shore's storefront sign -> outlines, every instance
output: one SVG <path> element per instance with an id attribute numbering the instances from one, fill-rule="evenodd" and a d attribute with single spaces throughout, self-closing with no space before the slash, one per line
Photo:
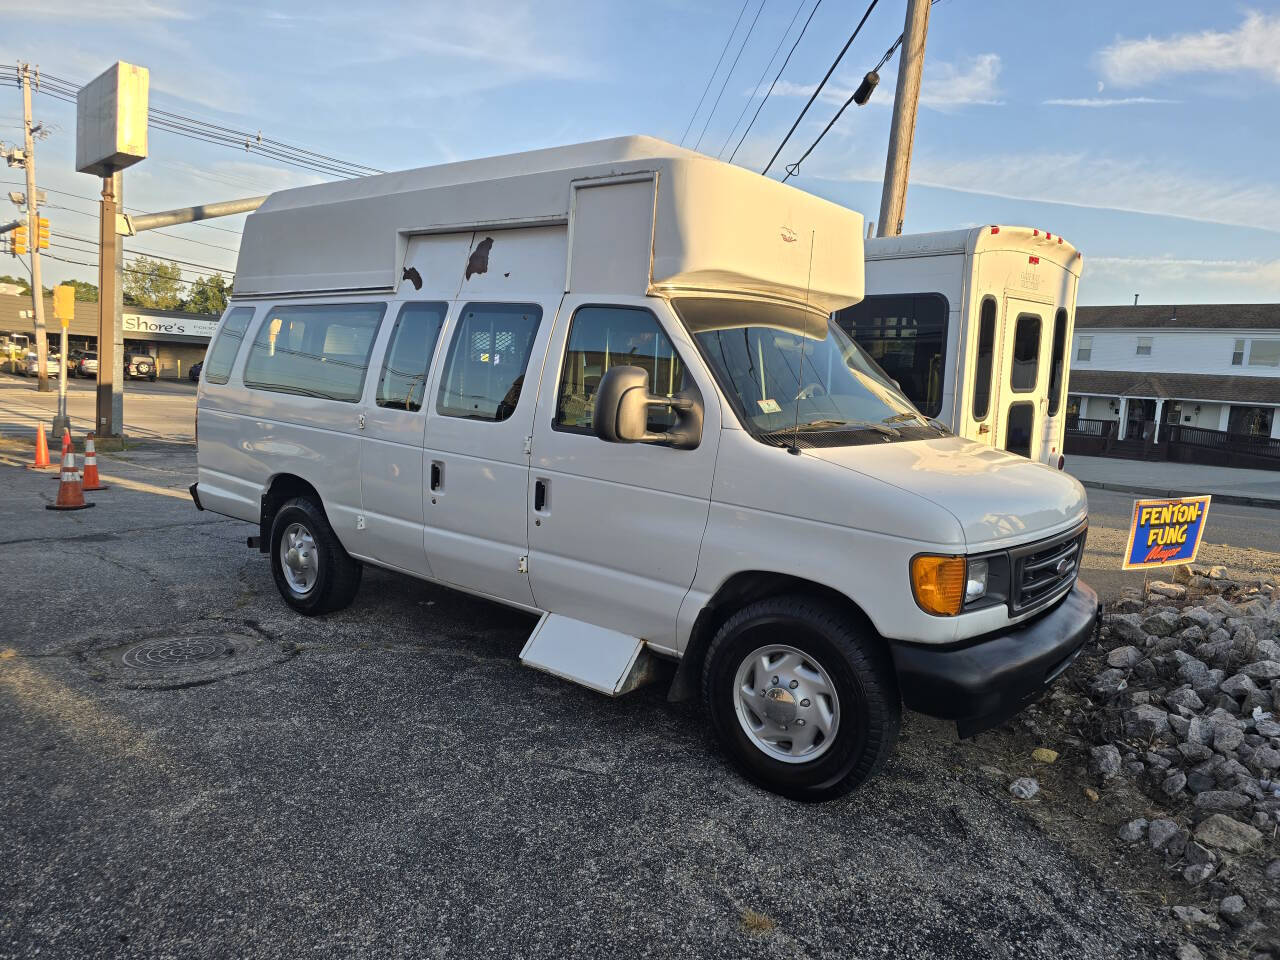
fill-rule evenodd
<path id="1" fill-rule="evenodd" d="M 1211 498 L 1206 495 L 1197 497 L 1142 500 L 1135 500 L 1127 547 L 1123 559 L 1123 569 L 1138 569 L 1194 563 L 1204 529 Z"/>
<path id="2" fill-rule="evenodd" d="M 125 334 L 132 334 L 140 338 L 161 338 L 168 336 L 199 337 L 207 340 L 211 339 L 217 328 L 219 318 L 215 317 L 208 319 L 199 317 L 179 318 L 158 316 L 152 317 L 126 313 L 122 319 L 122 327 Z"/>

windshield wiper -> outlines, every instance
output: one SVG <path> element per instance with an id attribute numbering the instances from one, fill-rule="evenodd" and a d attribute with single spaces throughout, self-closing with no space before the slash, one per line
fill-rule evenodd
<path id="1" fill-rule="evenodd" d="M 802 430 L 849 429 L 869 429 L 893 437 L 901 437 L 900 431 L 886 424 L 863 420 L 845 420 L 826 419 L 806 422 L 799 425 L 798 429 Z"/>

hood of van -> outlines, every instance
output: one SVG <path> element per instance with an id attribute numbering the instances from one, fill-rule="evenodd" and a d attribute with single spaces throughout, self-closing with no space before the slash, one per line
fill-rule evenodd
<path id="1" fill-rule="evenodd" d="M 958 519 L 970 550 L 992 549 L 1037 539 L 1058 531 L 1083 518 L 1087 511 L 1086 494 L 1080 483 L 1071 476 L 1041 463 L 954 436 L 929 440 L 811 449 L 804 454 L 898 487 L 938 504 Z"/>

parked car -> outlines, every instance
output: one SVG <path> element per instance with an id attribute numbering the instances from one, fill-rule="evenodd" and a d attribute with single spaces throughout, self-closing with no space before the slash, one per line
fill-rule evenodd
<path id="1" fill-rule="evenodd" d="M 78 360 L 74 369 L 75 375 L 79 377 L 92 377 L 96 378 L 98 373 L 98 358 L 96 353 L 92 352 L 82 352 Z"/>
<path id="2" fill-rule="evenodd" d="M 50 378 L 59 378 L 62 372 L 61 359 L 59 355 L 51 353 L 46 358 L 46 376 Z M 39 377 L 38 355 L 33 351 L 26 355 L 23 370 L 25 377 Z"/>
<path id="3" fill-rule="evenodd" d="M 204 360 L 194 363 L 189 370 L 189 379 L 193 382 L 198 382 L 200 377 L 201 370 L 203 370 Z"/>
<path id="4" fill-rule="evenodd" d="M 125 350 L 123 357 L 123 367 L 125 379 L 144 379 L 154 382 L 157 378 L 157 363 L 154 357 L 147 354 Z"/>
<path id="5" fill-rule="evenodd" d="M 232 300 L 209 349 L 197 397 L 198 479 L 189 489 L 196 506 L 252 523 L 284 603 L 308 616 L 349 606 L 367 563 L 483 596 L 537 615 L 522 663 L 613 697 L 659 676 L 653 657 L 679 661 L 669 696 L 683 700 L 699 690 L 721 747 L 747 777 L 788 796 L 817 801 L 847 792 L 875 774 L 895 748 L 903 706 L 955 721 L 962 737 L 997 725 L 1043 694 L 1077 657 L 1097 619 L 1097 594 L 1078 579 L 1088 522 L 1085 491 L 1075 478 L 1034 460 L 956 436 L 918 410 L 886 373 L 830 318 L 864 296 L 862 216 L 783 184 L 654 139 L 631 137 L 366 178 L 354 205 L 348 183 L 324 183 L 275 194 L 246 219 Z M 501 716 L 501 690 L 474 690 Z M 1030 359 L 1032 379 L 1048 377 L 1047 363 Z"/>

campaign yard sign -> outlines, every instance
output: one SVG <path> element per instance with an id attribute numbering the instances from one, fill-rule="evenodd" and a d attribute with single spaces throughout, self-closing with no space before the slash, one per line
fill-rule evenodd
<path id="1" fill-rule="evenodd" d="M 1135 501 L 1128 541 L 1122 564 L 1123 569 L 1138 569 L 1194 563 L 1203 532 L 1211 497 L 1206 495 L 1196 497 L 1141 500 Z"/>

